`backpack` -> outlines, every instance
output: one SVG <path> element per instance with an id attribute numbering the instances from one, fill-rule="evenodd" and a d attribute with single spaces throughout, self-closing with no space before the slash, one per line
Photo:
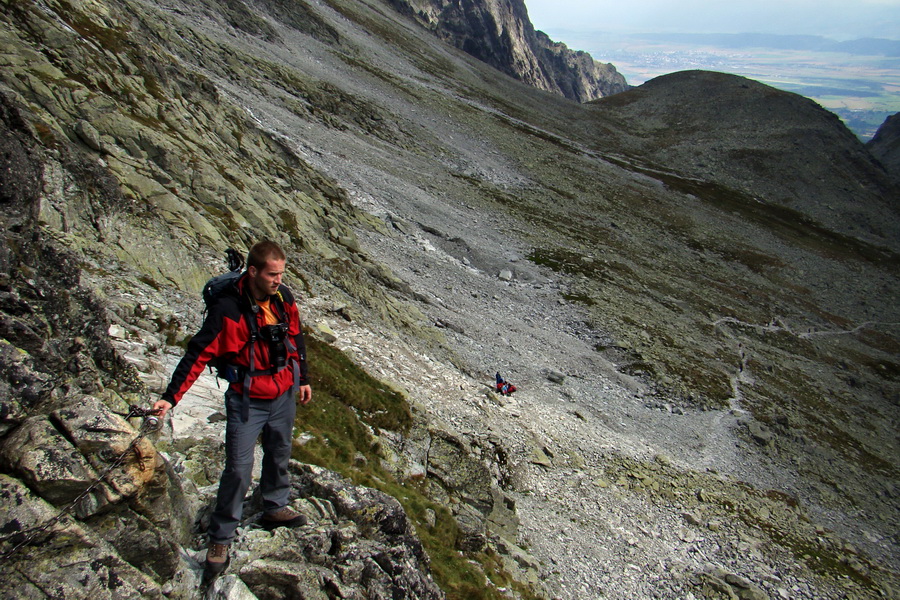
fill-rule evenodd
<path id="1" fill-rule="evenodd" d="M 202 294 L 204 305 L 202 315 L 205 320 L 210 309 L 227 290 L 231 288 L 243 273 L 244 259 L 237 251 L 229 247 L 226 251 L 226 259 L 228 267 L 228 271 L 209 279 L 203 287 Z M 217 357 L 208 364 L 209 371 L 215 374 L 217 379 L 223 379 L 229 382 L 238 381 L 238 374 L 223 357 Z"/>
<path id="2" fill-rule="evenodd" d="M 202 293 L 204 304 L 203 317 L 208 312 L 211 305 L 228 289 L 232 286 L 243 273 L 244 259 L 237 251 L 229 247 L 226 251 L 226 258 L 228 266 L 228 272 L 216 276 L 208 280 L 204 286 Z"/>

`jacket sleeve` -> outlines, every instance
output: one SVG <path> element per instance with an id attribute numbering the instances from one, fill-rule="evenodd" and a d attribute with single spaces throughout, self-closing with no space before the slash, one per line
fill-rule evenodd
<path id="1" fill-rule="evenodd" d="M 300 375 L 299 385 L 309 385 L 308 370 L 308 366 L 306 354 L 306 349 L 304 336 L 301 325 L 298 333 L 294 338 L 296 347 L 299 355 Z"/>
<path id="2" fill-rule="evenodd" d="M 213 306 L 204 322 L 199 332 L 191 338 L 188 344 L 186 353 L 180 361 L 174 371 L 166 390 L 162 395 L 162 399 L 176 405 L 190 388 L 210 361 L 221 355 L 226 346 L 223 342 L 224 335 L 224 319 L 222 311 Z"/>

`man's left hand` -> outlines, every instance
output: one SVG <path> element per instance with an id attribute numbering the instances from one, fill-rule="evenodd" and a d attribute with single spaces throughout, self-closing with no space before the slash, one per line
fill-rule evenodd
<path id="1" fill-rule="evenodd" d="M 160 399 L 155 402 L 152 408 L 153 413 L 161 420 L 164 418 L 167 413 L 173 406 L 170 402 Z"/>

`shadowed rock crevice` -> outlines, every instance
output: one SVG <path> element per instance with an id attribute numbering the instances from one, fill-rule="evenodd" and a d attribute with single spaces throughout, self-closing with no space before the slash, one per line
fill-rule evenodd
<path id="1" fill-rule="evenodd" d="M 896 114 L 887 118 L 878 130 L 873 138 L 866 145 L 872 154 L 884 167 L 896 185 L 900 185 L 900 115 Z"/>

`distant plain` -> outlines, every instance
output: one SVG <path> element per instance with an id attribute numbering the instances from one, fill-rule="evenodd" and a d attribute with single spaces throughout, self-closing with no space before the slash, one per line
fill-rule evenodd
<path id="1" fill-rule="evenodd" d="M 582 31 L 554 30 L 545 32 L 553 39 L 565 42 L 571 49 L 587 51 L 596 61 L 612 63 L 631 85 L 639 85 L 652 78 L 677 71 L 696 69 L 717 71 L 745 76 L 780 89 L 797 93 L 810 98 L 838 115 L 861 140 L 869 141 L 886 117 L 900 111 L 900 56 L 867 55 L 842 52 L 770 47 L 729 47 L 709 43 L 709 36 L 686 37 L 678 42 L 652 34 L 630 35 Z"/>

